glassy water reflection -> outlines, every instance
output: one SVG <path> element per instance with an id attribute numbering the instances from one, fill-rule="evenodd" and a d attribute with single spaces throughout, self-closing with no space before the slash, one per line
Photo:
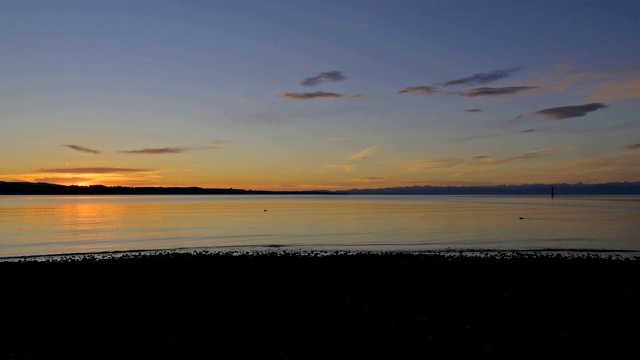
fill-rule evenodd
<path id="1" fill-rule="evenodd" d="M 282 246 L 297 248 L 386 250 L 495 249 L 563 249 L 640 250 L 640 197 L 571 197 L 551 199 L 539 197 L 455 196 L 244 196 L 0 196 L 0 257 L 115 251 L 213 247 Z"/>

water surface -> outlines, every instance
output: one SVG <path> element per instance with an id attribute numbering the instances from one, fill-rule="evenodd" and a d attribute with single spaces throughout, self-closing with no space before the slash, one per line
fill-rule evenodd
<path id="1" fill-rule="evenodd" d="M 296 249 L 424 250 L 467 249 L 511 250 L 545 249 L 640 250 L 640 196 L 596 196 L 551 198 L 528 196 L 399 196 L 255 195 L 166 196 L 0 196 L 0 257 L 120 251 L 190 248 L 255 247 L 282 247 Z"/>

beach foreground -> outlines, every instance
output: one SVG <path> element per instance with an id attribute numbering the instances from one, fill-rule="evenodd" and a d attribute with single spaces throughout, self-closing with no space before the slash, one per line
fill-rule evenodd
<path id="1" fill-rule="evenodd" d="M 638 307 L 640 303 L 639 259 L 616 260 L 592 257 L 575 258 L 523 255 L 476 257 L 429 254 L 325 254 L 266 253 L 249 255 L 190 253 L 163 253 L 152 255 L 128 255 L 98 260 L 90 257 L 79 260 L 1 262 L 3 327 L 5 333 L 0 358 L 18 359 L 94 357 L 121 359 L 244 358 L 385 358 L 406 359 L 430 356 L 438 358 L 618 358 L 635 358 L 640 325 Z"/>

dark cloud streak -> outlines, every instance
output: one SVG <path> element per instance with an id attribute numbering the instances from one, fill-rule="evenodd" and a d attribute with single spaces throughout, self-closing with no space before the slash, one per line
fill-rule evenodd
<path id="1" fill-rule="evenodd" d="M 149 169 L 125 168 L 103 167 L 96 167 L 94 168 L 43 168 L 37 171 L 43 173 L 77 174 L 95 174 L 118 173 L 146 172 L 153 171 Z"/>
<path id="2" fill-rule="evenodd" d="M 317 85 L 323 82 L 337 82 L 346 80 L 347 77 L 340 71 L 331 71 L 329 72 L 322 72 L 318 75 L 314 77 L 310 77 L 305 79 L 300 82 L 300 85 L 309 87 Z"/>
<path id="3" fill-rule="evenodd" d="M 118 152 L 129 154 L 133 154 L 154 155 L 177 154 L 187 151 L 183 148 L 164 147 L 166 148 L 148 148 L 137 150 L 120 151 Z"/>
<path id="4" fill-rule="evenodd" d="M 602 108 L 606 108 L 609 106 L 603 103 L 602 103 L 591 103 L 583 105 L 557 107 L 544 109 L 536 112 L 535 113 L 546 117 L 551 120 L 561 120 L 576 117 L 580 117 L 584 116 L 588 113 L 598 110 Z"/>
<path id="5" fill-rule="evenodd" d="M 62 146 L 78 151 L 88 153 L 98 154 L 101 153 L 100 151 L 86 147 L 78 145 L 68 144 L 64 144 L 66 145 L 62 145 Z"/>
<path id="6" fill-rule="evenodd" d="M 431 95 L 438 92 L 437 88 L 432 86 L 424 86 L 410 87 L 408 86 L 398 92 L 398 93 L 402 94 L 403 93 L 413 93 L 427 95 Z"/>
<path id="7" fill-rule="evenodd" d="M 513 73 L 521 69 L 523 67 L 515 67 L 513 68 L 497 70 L 489 72 L 475 74 L 468 77 L 463 78 L 455 80 L 447 81 L 438 85 L 445 87 L 450 86 L 463 85 L 467 85 L 471 86 L 476 85 L 482 85 L 490 83 L 509 76 Z"/>
<path id="8" fill-rule="evenodd" d="M 471 89 L 464 91 L 457 92 L 458 95 L 463 96 L 469 97 L 484 96 L 496 96 L 509 95 L 536 88 L 537 87 L 531 87 L 519 86 L 517 87 L 501 87 L 497 88 L 489 87 L 484 87 Z"/>
<path id="9" fill-rule="evenodd" d="M 290 100 L 301 100 L 324 99 L 328 99 L 351 98 L 356 98 L 363 97 L 359 95 L 350 96 L 337 93 L 326 92 L 320 91 L 314 92 L 287 92 L 279 93 L 278 97 L 284 98 Z"/>

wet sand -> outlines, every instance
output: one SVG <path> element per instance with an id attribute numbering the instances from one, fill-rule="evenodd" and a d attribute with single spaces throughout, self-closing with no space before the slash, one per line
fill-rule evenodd
<path id="1" fill-rule="evenodd" d="M 0 358 L 17 359 L 71 358 L 158 359 L 212 358 L 285 359 L 350 357 L 355 359 L 482 358 L 635 358 L 640 327 L 640 261 L 552 256 L 471 257 L 430 254 L 341 254 L 320 256 L 279 253 L 235 256 L 227 254 L 169 253 L 152 255 L 131 255 L 97 260 L 0 262 L 2 327 L 8 335 L 3 336 Z"/>

